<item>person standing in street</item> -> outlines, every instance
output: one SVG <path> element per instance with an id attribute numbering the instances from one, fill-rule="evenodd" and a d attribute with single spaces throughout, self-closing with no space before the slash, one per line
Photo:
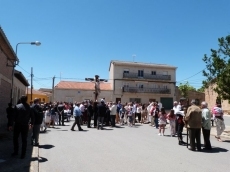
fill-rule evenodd
<path id="1" fill-rule="evenodd" d="M 100 105 L 98 107 L 98 117 L 97 121 L 98 120 L 97 127 L 98 131 L 100 127 L 102 131 L 103 129 L 104 118 L 106 114 L 106 106 L 103 99 L 102 98 Z M 101 123 L 101 127 L 100 125 Z"/>
<path id="2" fill-rule="evenodd" d="M 200 108 L 196 105 L 196 101 L 194 99 L 191 101 L 191 105 L 187 110 L 187 112 L 184 119 L 188 129 L 189 133 L 190 142 L 190 146 L 189 150 L 194 151 L 195 151 L 195 147 L 197 147 L 197 150 L 200 151 L 201 151 L 201 142 L 200 138 L 202 121 L 202 112 Z M 195 143 L 196 140 L 196 145 Z"/>
<path id="3" fill-rule="evenodd" d="M 20 100 L 21 100 L 21 103 L 15 106 L 13 115 L 10 117 L 9 124 L 9 129 L 11 132 L 13 128 L 13 139 L 14 151 L 12 154 L 12 156 L 14 156 L 18 155 L 19 145 L 18 139 L 20 134 L 21 134 L 22 145 L 21 154 L 21 159 L 25 158 L 26 150 L 27 146 L 27 142 L 28 132 L 33 126 L 34 122 L 34 115 L 32 110 L 29 104 L 25 103 L 27 102 L 27 96 L 22 96 Z"/>
<path id="4" fill-rule="evenodd" d="M 216 126 L 217 132 L 217 136 L 214 137 L 217 138 L 218 141 L 222 142 L 221 138 L 220 137 L 223 132 L 225 129 L 225 125 L 223 116 L 223 112 L 221 106 L 222 105 L 218 102 L 217 102 L 215 107 L 213 107 L 212 111 L 213 115 L 214 113 Z"/>
<path id="5" fill-rule="evenodd" d="M 83 130 L 80 125 L 80 124 L 82 113 L 79 107 L 80 105 L 80 103 L 78 102 L 75 107 L 73 113 L 75 120 L 75 121 L 72 126 L 71 129 L 71 131 L 75 131 L 74 128 L 76 124 L 78 126 L 78 130 L 80 131 L 84 131 Z"/>
<path id="6" fill-rule="evenodd" d="M 110 115 L 111 123 L 111 127 L 115 127 L 115 121 L 117 109 L 117 106 L 115 102 L 113 102 L 111 107 L 110 108 Z"/>
<path id="7" fill-rule="evenodd" d="M 57 110 L 59 118 L 59 125 L 65 126 L 64 123 L 64 111 L 65 107 L 63 103 L 61 101 L 57 106 Z"/>
<path id="8" fill-rule="evenodd" d="M 34 100 L 34 105 L 33 103 L 32 108 L 34 115 L 34 123 L 31 139 L 31 145 L 35 146 L 39 146 L 39 139 L 40 127 L 43 121 L 43 117 L 44 115 L 42 107 L 40 105 L 40 99 L 36 98 Z"/>
<path id="9" fill-rule="evenodd" d="M 204 141 L 204 149 L 207 150 L 212 150 L 211 144 L 210 142 L 210 138 L 211 122 L 211 115 L 209 109 L 207 107 L 207 103 L 203 101 L 201 104 L 202 112 L 202 130 Z"/>
<path id="10" fill-rule="evenodd" d="M 92 106 L 93 102 L 94 101 L 90 100 L 87 108 L 87 127 L 90 128 L 91 128 L 91 119 L 93 115 L 93 104 Z"/>

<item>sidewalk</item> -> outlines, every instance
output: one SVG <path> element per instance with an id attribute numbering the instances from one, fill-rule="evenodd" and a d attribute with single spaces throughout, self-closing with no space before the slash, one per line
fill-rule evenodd
<path id="1" fill-rule="evenodd" d="M 26 156 L 24 159 L 20 159 L 20 154 L 21 146 L 20 144 L 19 151 L 19 155 L 15 157 L 11 157 L 11 155 L 13 152 L 13 132 L 5 131 L 0 131 L 0 171 L 3 172 L 13 172 L 17 171 L 30 172 L 38 172 L 39 169 L 38 164 L 38 147 L 32 147 L 30 144 L 30 137 L 31 133 L 30 132 L 28 136 L 27 149 Z M 21 138 L 19 138 L 19 143 L 21 143 Z"/>

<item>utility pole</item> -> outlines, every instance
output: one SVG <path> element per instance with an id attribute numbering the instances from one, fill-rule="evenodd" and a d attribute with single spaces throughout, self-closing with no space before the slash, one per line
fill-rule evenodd
<path id="1" fill-rule="evenodd" d="M 55 76 L 53 77 L 52 88 L 52 104 L 54 101 L 54 86 L 55 80 Z"/>
<path id="2" fill-rule="evenodd" d="M 33 72 L 33 67 L 31 67 L 31 101 L 33 101 L 32 99 L 33 91 L 32 93 L 33 87 L 33 75 L 34 77 Z"/>

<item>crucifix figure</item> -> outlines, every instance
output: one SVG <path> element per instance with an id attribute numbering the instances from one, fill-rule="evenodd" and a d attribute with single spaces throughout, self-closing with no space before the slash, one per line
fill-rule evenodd
<path id="1" fill-rule="evenodd" d="M 98 96 L 100 93 L 101 92 L 100 87 L 100 81 L 107 82 L 107 80 L 103 79 L 99 79 L 99 75 L 95 75 L 95 77 L 93 78 L 85 78 L 86 81 L 90 81 L 94 83 L 94 93 L 95 97 L 94 98 L 96 102 L 98 97 Z"/>

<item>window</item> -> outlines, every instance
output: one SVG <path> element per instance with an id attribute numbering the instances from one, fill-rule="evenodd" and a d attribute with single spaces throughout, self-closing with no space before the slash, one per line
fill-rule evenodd
<path id="1" fill-rule="evenodd" d="M 158 85 L 157 84 L 153 84 L 153 88 L 158 88 Z"/>
<path id="2" fill-rule="evenodd" d="M 130 102 L 132 102 L 141 103 L 141 99 L 139 98 L 130 98 Z"/>
<path id="3" fill-rule="evenodd" d="M 163 88 L 166 89 L 167 89 L 167 85 L 163 85 Z"/>
<path id="4" fill-rule="evenodd" d="M 138 70 L 138 77 L 143 77 L 144 75 L 144 71 L 142 70 Z"/>
<path id="5" fill-rule="evenodd" d="M 140 83 L 136 85 L 138 86 L 136 87 L 140 88 L 144 88 L 144 85 Z"/>
<path id="6" fill-rule="evenodd" d="M 125 69 L 124 68 L 123 73 L 129 73 L 129 69 Z"/>
<path id="7" fill-rule="evenodd" d="M 156 75 L 156 71 L 151 71 L 151 75 Z"/>
<path id="8" fill-rule="evenodd" d="M 129 87 L 129 83 L 123 83 L 123 87 L 126 88 L 128 88 Z"/>

